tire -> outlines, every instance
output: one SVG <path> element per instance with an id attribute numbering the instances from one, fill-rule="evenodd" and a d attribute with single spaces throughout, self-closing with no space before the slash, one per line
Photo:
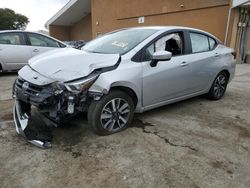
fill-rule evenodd
<path id="1" fill-rule="evenodd" d="M 92 127 L 95 133 L 102 136 L 109 135 L 122 131 L 129 127 L 133 118 L 135 106 L 131 97 L 127 94 L 119 90 L 114 90 L 109 93 L 109 94 L 104 96 L 100 101 L 93 101 L 90 105 L 88 111 L 88 121 L 89 123 Z"/>
<path id="2" fill-rule="evenodd" d="M 226 73 L 224 72 L 220 72 L 222 73 L 219 73 L 215 79 L 207 96 L 209 99 L 213 100 L 217 100 L 221 99 L 224 95 L 226 91 L 228 82 L 228 77 Z"/>

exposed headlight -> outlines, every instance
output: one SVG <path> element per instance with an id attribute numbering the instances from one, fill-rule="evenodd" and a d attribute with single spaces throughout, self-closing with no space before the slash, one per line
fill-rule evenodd
<path id="1" fill-rule="evenodd" d="M 59 95 L 60 94 L 64 91 L 66 87 L 65 87 L 64 83 L 60 82 L 56 82 L 52 83 L 51 87 L 52 85 L 52 91 L 53 91 L 55 95 Z"/>
<path id="2" fill-rule="evenodd" d="M 95 75 L 91 76 L 87 78 L 82 80 L 78 80 L 74 82 L 66 83 L 65 82 L 65 87 L 66 87 L 68 91 L 75 92 L 81 92 L 85 91 L 91 87 L 92 85 L 97 79 L 99 75 Z"/>

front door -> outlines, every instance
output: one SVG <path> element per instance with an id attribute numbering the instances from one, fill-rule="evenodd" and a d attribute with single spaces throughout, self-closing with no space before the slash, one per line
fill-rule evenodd
<path id="1" fill-rule="evenodd" d="M 43 35 L 35 33 L 27 33 L 28 39 L 30 43 L 30 50 L 32 57 L 36 56 L 37 55 L 48 51 L 51 50 L 58 48 L 60 48 L 60 44 L 56 41 L 49 38 Z"/>
<path id="2" fill-rule="evenodd" d="M 153 53 L 157 51 L 165 50 L 171 52 L 173 56 L 171 60 L 167 61 L 159 61 L 156 67 L 151 67 L 150 64 L 151 60 L 143 62 L 143 106 L 146 107 L 156 104 L 183 96 L 189 94 L 189 78 L 191 77 L 192 71 L 189 61 L 184 54 L 183 35 L 180 33 L 172 33 L 174 34 L 169 34 L 161 38 L 151 45 L 146 49 L 146 56 L 152 57 Z"/>

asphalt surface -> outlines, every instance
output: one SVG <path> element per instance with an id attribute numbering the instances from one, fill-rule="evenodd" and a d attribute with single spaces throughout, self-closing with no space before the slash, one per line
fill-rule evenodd
<path id="1" fill-rule="evenodd" d="M 250 64 L 247 65 L 237 65 L 236 77 L 230 85 L 224 98 L 219 101 L 209 101 L 203 96 L 170 105 L 135 116 L 135 120 L 130 128 L 121 133 L 105 137 L 95 135 L 88 124 L 84 114 L 76 118 L 69 123 L 59 128 L 53 128 L 54 139 L 52 149 L 44 150 L 27 143 L 26 140 L 16 134 L 12 116 L 13 101 L 11 97 L 11 90 L 16 74 L 0 74 L 0 187 L 141 187 L 145 188 L 160 187 L 225 187 L 250 188 L 250 182 Z"/>

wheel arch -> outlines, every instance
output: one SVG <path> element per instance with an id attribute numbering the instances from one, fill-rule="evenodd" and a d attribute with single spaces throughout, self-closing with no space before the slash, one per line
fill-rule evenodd
<path id="1" fill-rule="evenodd" d="M 135 91 L 131 88 L 126 86 L 120 85 L 112 85 L 110 89 L 110 91 L 113 90 L 119 90 L 124 92 L 129 95 L 132 99 L 134 103 L 135 107 L 136 107 L 139 101 L 137 100 L 139 100 L 137 95 Z"/>
<path id="2" fill-rule="evenodd" d="M 8 70 L 5 63 L 4 62 L 1 58 L 0 56 L 0 71 L 3 71 Z"/>
<path id="3" fill-rule="evenodd" d="M 228 80 L 230 80 L 230 75 L 231 77 L 230 72 L 227 68 L 223 67 L 225 68 L 223 68 L 219 71 L 214 73 L 214 75 L 211 79 L 211 81 L 209 85 L 206 90 L 208 92 L 211 88 L 213 84 L 213 83 L 218 75 L 223 72 L 228 76 Z"/>
<path id="4" fill-rule="evenodd" d="M 221 73 L 225 73 L 227 76 L 229 81 L 231 74 L 230 76 L 230 72 L 226 69 L 223 69 L 223 70 L 218 73 L 220 74 Z"/>
<path id="5" fill-rule="evenodd" d="M 142 111 L 142 93 L 141 88 L 137 88 L 139 87 L 135 84 L 131 82 L 125 81 L 119 81 L 111 83 L 110 82 L 108 79 L 103 79 L 100 81 L 102 82 L 96 83 L 88 90 L 91 92 L 100 93 L 105 95 L 109 93 L 111 90 L 116 89 L 120 90 L 128 94 L 132 99 L 135 105 L 135 110 L 136 112 L 141 113 Z"/>

